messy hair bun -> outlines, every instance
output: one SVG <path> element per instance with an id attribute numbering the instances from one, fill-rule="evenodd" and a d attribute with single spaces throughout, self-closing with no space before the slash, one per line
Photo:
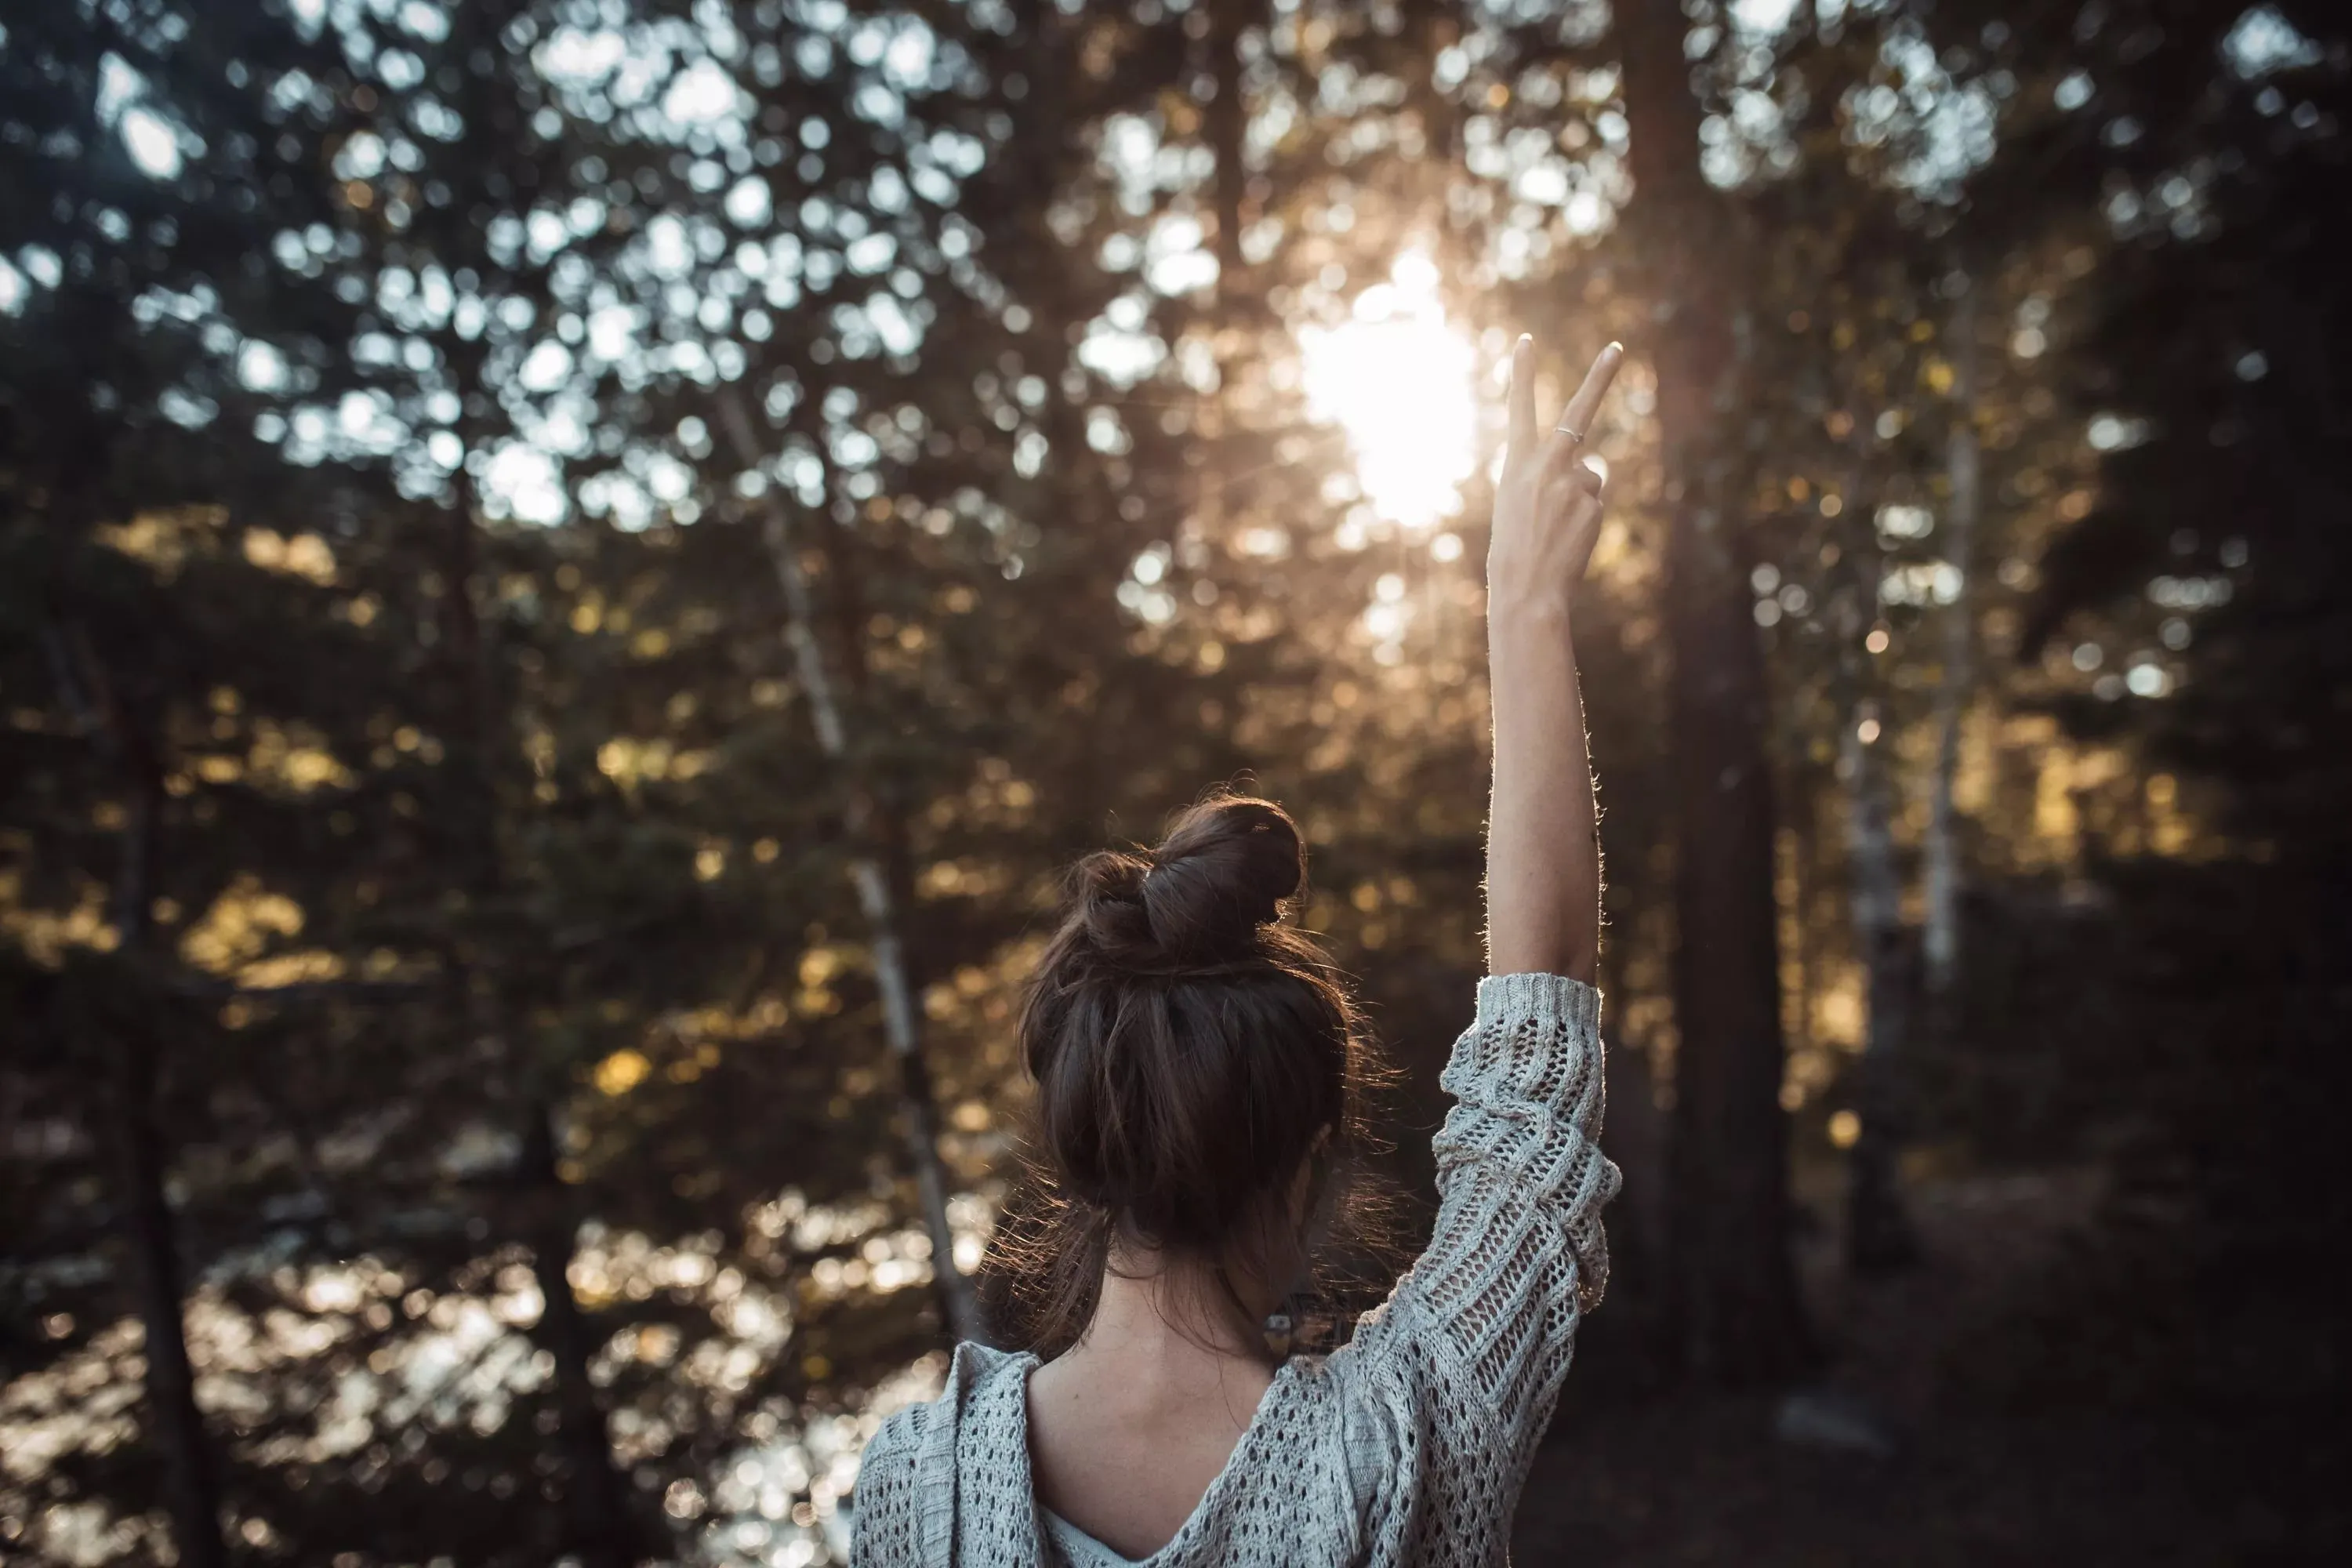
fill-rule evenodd
<path id="1" fill-rule="evenodd" d="M 1295 824 L 1280 807 L 1264 800 L 1228 795 L 1205 802 L 1182 815 L 1158 847 L 1144 854 L 1102 851 L 1080 861 L 1072 873 L 1072 919 L 1083 929 L 1091 957 L 1105 964 L 1150 972 L 1244 959 L 1259 946 L 1264 930 L 1279 920 L 1283 903 L 1302 887 L 1307 866 Z"/>
<path id="2" fill-rule="evenodd" d="M 1280 806 L 1259 798 L 1218 794 L 1180 814 L 1156 847 L 1091 854 L 1071 870 L 1066 912 L 1041 959 L 1019 1022 L 1021 1054 L 1036 1087 L 1029 1201 L 1001 1238 L 1013 1256 L 1016 1338 L 1050 1352 L 1075 1341 L 1090 1319 L 1112 1235 L 1224 1265 L 1235 1261 L 1267 1202 L 1301 1171 L 1326 1129 L 1342 1152 L 1358 1139 L 1369 1062 L 1348 995 L 1318 943 L 1283 917 L 1306 883 L 1307 860 L 1297 826 Z"/>

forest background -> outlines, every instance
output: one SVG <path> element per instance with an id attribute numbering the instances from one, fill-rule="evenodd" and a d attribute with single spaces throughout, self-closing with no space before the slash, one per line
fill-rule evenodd
<path id="1" fill-rule="evenodd" d="M 1287 803 L 1311 837 L 1317 889 L 1299 917 L 1333 942 L 1402 1065 L 1392 1175 L 1425 1198 L 1437 1071 L 1480 972 L 1484 525 L 1508 342 L 1537 336 L 1550 395 L 1610 337 L 1633 355 L 1594 443 L 1615 497 L 1579 641 L 1605 810 L 1618 1270 L 1529 1492 L 1521 1561 L 2309 1562 L 2343 1550 L 2344 1355 L 2325 1261 L 2342 1234 L 2352 674 L 2345 16 L 2316 0 L 28 0 L 0 12 L 0 1557 L 58 1563 L 804 1563 L 838 1559 L 859 1446 L 882 1412 L 936 1385 L 952 1331 L 992 1331 L 971 1280 L 1007 1191 L 1022 1098 L 1008 1025 L 1066 860 L 1237 777 Z"/>

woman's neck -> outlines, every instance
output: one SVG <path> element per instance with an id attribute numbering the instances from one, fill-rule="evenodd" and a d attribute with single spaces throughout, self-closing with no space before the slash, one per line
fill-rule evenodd
<path id="1" fill-rule="evenodd" d="M 1231 1289 L 1213 1266 L 1137 1247 L 1122 1247 L 1106 1269 L 1097 1306 L 1088 1328 L 1072 1352 L 1110 1353 L 1130 1367 L 1151 1363 L 1175 1373 L 1210 1362 L 1265 1362 L 1266 1352 L 1256 1325 L 1263 1314 L 1255 1280 L 1230 1274 Z"/>
<path id="2" fill-rule="evenodd" d="M 1213 1268 L 1173 1264 L 1127 1247 L 1105 1276 L 1097 1310 L 1083 1337 L 1062 1355 L 1033 1371 L 1028 1381 L 1028 1432 L 1034 1488 L 1040 1502 L 1096 1539 L 1132 1557 L 1149 1556 L 1177 1533 L 1234 1454 L 1275 1382 L 1275 1369 L 1248 1318 L 1251 1287 L 1235 1279 L 1244 1305 L 1236 1309 Z"/>

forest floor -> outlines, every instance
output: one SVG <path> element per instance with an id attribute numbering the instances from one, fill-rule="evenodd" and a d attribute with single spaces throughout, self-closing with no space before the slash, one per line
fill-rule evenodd
<path id="1" fill-rule="evenodd" d="M 1976 1373 L 2004 1331 L 2032 1334 L 2018 1305 L 2063 1270 L 2097 1209 L 2098 1184 L 2083 1173 L 1961 1178 L 1916 1186 L 1911 1196 L 1927 1260 L 1885 1282 L 1857 1284 L 1836 1266 L 1834 1239 L 1817 1237 L 1805 1258 L 1808 1297 L 1831 1358 L 1821 1373 L 1815 1409 L 1867 1409 L 1893 1446 L 1883 1454 L 1778 1437 L 1783 1404 L 1772 1396 L 1622 1390 L 1581 1353 L 1551 1435 L 1533 1466 L 1515 1531 L 1514 1560 L 1523 1568 L 1721 1563 L 1749 1567 L 2046 1564 L 2084 1568 L 2319 1563 L 2346 1543 L 2341 1456 L 2311 1446 L 2282 1418 L 2210 1418 L 2179 1407 L 2108 1408 L 2082 1398 L 2040 1401 L 1985 1396 Z"/>

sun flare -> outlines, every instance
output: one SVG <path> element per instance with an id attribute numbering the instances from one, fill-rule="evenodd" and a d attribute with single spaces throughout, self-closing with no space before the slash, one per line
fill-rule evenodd
<path id="1" fill-rule="evenodd" d="M 1409 251 L 1397 261 L 1389 281 L 1369 288 L 1357 299 L 1350 320 L 1336 327 L 1309 327 L 1300 332 L 1303 387 L 1310 415 L 1338 426 L 1348 438 L 1359 483 L 1370 505 L 1383 518 L 1412 530 L 1430 527 L 1459 508 L 1458 487 L 1475 468 L 1477 417 L 1474 346 L 1467 337 L 1448 323 L 1439 295 L 1437 268 L 1423 255 Z"/>

